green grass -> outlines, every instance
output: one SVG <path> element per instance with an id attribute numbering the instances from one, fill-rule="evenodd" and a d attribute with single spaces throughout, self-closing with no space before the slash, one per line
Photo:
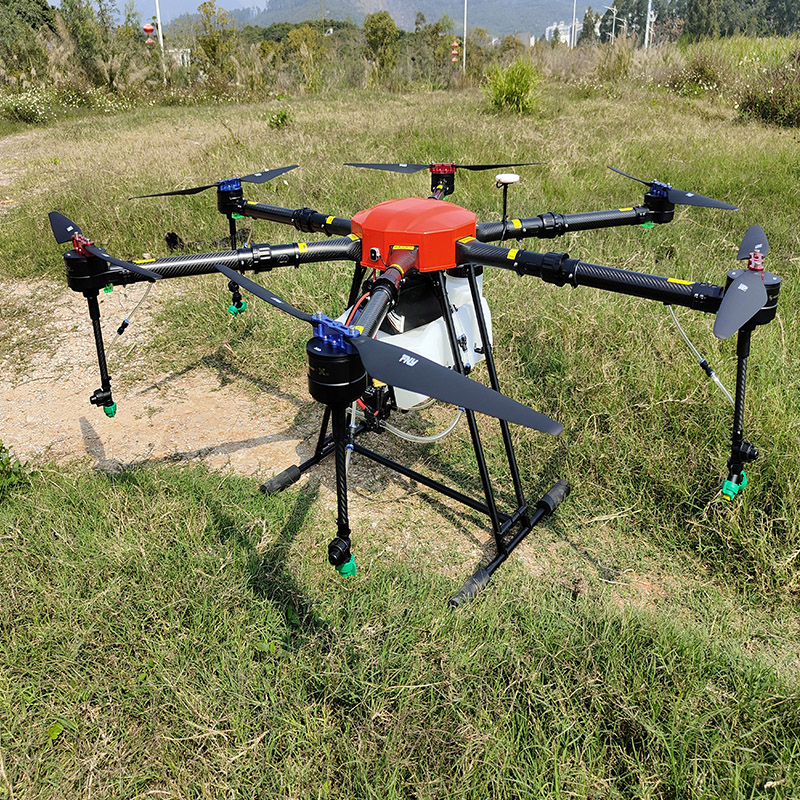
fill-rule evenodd
<path id="1" fill-rule="evenodd" d="M 38 128 L 7 191 L 19 201 L 3 211 L 0 272 L 7 288 L 0 334 L 4 371 L 24 370 L 30 351 L 50 347 L 46 287 L 63 290 L 63 261 L 47 225 L 47 212 L 58 208 L 117 256 L 165 255 L 164 232 L 174 230 L 187 240 L 212 240 L 227 234 L 211 195 L 130 202 L 125 198 L 294 162 L 303 167 L 247 194 L 254 200 L 348 216 L 383 199 L 427 193 L 427 175 L 404 176 L 345 168 L 343 161 L 536 161 L 509 195 L 512 216 L 609 208 L 641 203 L 641 187 L 605 170 L 606 164 L 738 204 L 738 214 L 681 208 L 671 225 L 581 233 L 527 247 L 567 251 L 591 262 L 721 283 L 748 225 L 760 223 L 771 241 L 767 267 L 784 276 L 778 320 L 754 335 L 745 434 L 762 450 L 746 493 L 731 505 L 721 501 L 731 410 L 690 359 L 663 306 L 583 289 L 560 288 L 505 273 L 488 273 L 484 287 L 493 312 L 496 352 L 505 391 L 565 423 L 559 440 L 515 429 L 526 491 L 535 498 L 557 477 L 568 477 L 574 490 L 558 512 L 499 572 L 483 598 L 455 615 L 444 604 L 475 566 L 476 534 L 486 521 L 454 510 L 428 492 L 352 520 L 360 576 L 342 583 L 323 561 L 334 517 L 315 486 L 266 499 L 250 480 L 174 466 L 148 466 L 107 477 L 72 466 L 28 465 L 26 481 L 10 483 L 0 510 L 0 797 L 510 797 L 729 798 L 797 796 L 800 716 L 798 593 L 800 425 L 796 280 L 800 258 L 794 199 L 799 175 L 793 134 L 739 119 L 727 101 L 620 84 L 615 99 L 544 82 L 537 115 L 525 119 L 488 115 L 479 92 L 313 96 L 234 107 L 149 109 Z M 114 366 L 115 384 L 204 364 L 248 391 L 271 385 L 300 398 L 299 421 L 307 422 L 302 326 L 252 302 L 245 318 L 229 318 L 224 282 L 210 277 L 153 288 L 162 305 L 139 374 Z M 270 272 L 268 286 L 305 310 L 337 311 L 350 280 L 346 264 Z M 468 439 L 453 437 L 436 447 L 414 448 L 405 455 L 470 491 L 479 492 Z M 712 338 L 710 318 L 684 309 L 680 320 L 730 389 L 735 381 L 735 346 Z M 461 172 L 453 199 L 486 219 L 498 218 L 501 198 L 490 176 Z M 254 241 L 290 242 L 305 235 L 274 224 L 252 222 Z M 36 306 L 14 300 L 17 281 L 42 277 Z M 481 422 L 493 468 L 503 450 L 493 425 Z M 410 488 L 403 481 L 378 475 L 375 491 Z M 265 120 L 286 107 L 293 121 L 276 131 Z M 4 128 L 0 146 L 17 150 L 16 134 Z"/>
<path id="2" fill-rule="evenodd" d="M 750 797 L 772 781 L 776 798 L 795 795 L 800 719 L 797 688 L 720 637 L 672 623 L 660 616 L 617 608 L 599 593 L 577 594 L 550 580 L 536 580 L 513 566 L 480 601 L 456 615 L 442 607 L 451 583 L 421 565 L 384 561 L 376 552 L 379 542 L 361 542 L 362 573 L 346 583 L 320 568 L 321 527 L 312 492 L 264 498 L 249 481 L 186 468 L 131 470 L 118 477 L 39 471 L 1 507 L 5 553 L 0 570 L 7 597 L 1 612 L 0 744 L 14 796 L 78 796 L 90 785 L 99 796 L 137 797 L 160 791 L 174 797 L 214 796 L 429 797 Z"/>

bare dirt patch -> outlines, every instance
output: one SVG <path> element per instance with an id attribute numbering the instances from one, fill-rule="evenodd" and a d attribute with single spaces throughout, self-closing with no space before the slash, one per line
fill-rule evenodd
<path id="1" fill-rule="evenodd" d="M 79 464 L 111 473 L 132 466 L 164 462 L 193 462 L 263 481 L 313 454 L 321 413 L 300 414 L 307 421 L 297 426 L 298 411 L 310 403 L 301 385 L 296 396 L 277 390 L 253 394 L 252 388 L 202 364 L 174 374 L 151 375 L 141 350 L 153 333 L 152 317 L 161 297 L 146 298 L 129 330 L 110 348 L 109 365 L 118 413 L 112 419 L 88 402 L 91 392 L 99 386 L 96 353 L 84 297 L 66 289 L 54 289 L 51 282 L 30 280 L 0 284 L 0 296 L 7 298 L 0 312 L 0 439 L 22 462 Z M 442 501 L 401 476 L 397 476 L 357 456 L 349 471 L 350 507 L 354 528 L 382 545 L 387 558 L 417 558 L 423 553 L 447 572 L 464 559 L 477 563 L 490 540 L 482 519 L 459 505 Z M 107 349 L 115 327 L 142 295 L 142 285 L 99 297 Z M 333 522 L 336 514 L 335 474 L 332 458 L 305 474 L 299 485 L 319 487 L 319 505 Z M 366 443 L 402 461 L 404 445 L 383 435 L 380 442 Z M 135 374 L 148 374 L 147 379 L 130 381 Z"/>

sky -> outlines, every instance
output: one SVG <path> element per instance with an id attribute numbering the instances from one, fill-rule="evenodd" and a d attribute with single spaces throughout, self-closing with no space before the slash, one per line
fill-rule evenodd
<path id="1" fill-rule="evenodd" d="M 160 9 L 162 21 L 165 25 L 172 19 L 186 13 L 195 13 L 202 0 L 159 0 Z M 245 7 L 257 7 L 263 10 L 267 5 L 267 0 L 216 0 L 216 5 L 227 10 L 233 10 Z M 155 0 L 134 0 L 134 5 L 144 21 L 148 20 L 156 15 Z M 117 13 L 121 16 L 127 0 L 116 0 Z M 60 0 L 49 0 L 52 6 L 60 6 Z"/>
<path id="2" fill-rule="evenodd" d="M 199 4 L 203 0 L 159 0 L 162 22 L 165 24 L 170 20 L 185 13 L 195 13 Z M 217 0 L 216 5 L 227 10 L 233 10 L 238 8 L 256 6 L 263 8 L 268 4 L 263 0 L 257 2 L 253 0 Z M 135 7 L 141 14 L 143 20 L 149 19 L 155 15 L 155 0 L 134 0 Z M 126 0 L 118 0 L 118 7 L 121 12 Z"/>

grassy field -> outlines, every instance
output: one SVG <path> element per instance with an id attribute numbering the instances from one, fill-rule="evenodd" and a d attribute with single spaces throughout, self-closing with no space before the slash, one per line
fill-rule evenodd
<path id="1" fill-rule="evenodd" d="M 0 272 L 5 288 L 34 277 L 63 292 L 63 261 L 49 231 L 46 212 L 57 208 L 117 256 L 163 255 L 166 229 L 192 240 L 213 240 L 227 233 L 210 196 L 128 202 L 127 197 L 297 162 L 302 168 L 247 195 L 257 201 L 347 216 L 391 197 L 427 194 L 427 175 L 404 176 L 347 169 L 343 161 L 538 161 L 509 196 L 513 216 L 622 207 L 641 202 L 641 186 L 607 171 L 607 165 L 737 204 L 738 213 L 679 208 L 671 225 L 576 234 L 528 248 L 562 250 L 596 263 L 721 284 L 749 224 L 761 224 L 770 239 L 769 268 L 784 277 L 778 320 L 754 334 L 745 434 L 761 451 L 744 496 L 728 504 L 721 500 L 731 409 L 691 360 L 662 305 L 492 273 L 486 281 L 504 390 L 565 424 L 559 440 L 515 430 L 527 492 L 535 498 L 559 475 L 574 485 L 570 498 L 501 571 L 476 603 L 450 614 L 445 601 L 476 565 L 463 541 L 484 540 L 486 521 L 446 509 L 425 491 L 382 511 L 381 523 L 352 519 L 360 575 L 343 582 L 324 561 L 334 519 L 313 486 L 267 499 L 252 480 L 195 467 L 144 465 L 109 476 L 76 464 L 29 463 L 20 482 L 0 489 L 0 798 L 100 797 L 651 798 L 791 798 L 800 795 L 800 593 L 798 339 L 797 133 L 740 121 L 728 103 L 630 86 L 610 97 L 553 84 L 542 93 L 540 114 L 527 118 L 491 116 L 479 93 L 325 95 L 234 107 L 147 109 L 6 134 L 0 152 L 15 159 L 0 239 Z M 142 372 L 180 371 L 230 345 L 237 364 L 304 399 L 304 328 L 258 307 L 234 325 L 221 313 L 225 291 L 210 277 L 167 287 Z M 303 309 L 336 311 L 350 279 L 347 265 L 270 274 L 269 286 Z M 6 293 L 0 341 L 9 366 L 49 343 L 44 335 L 21 341 L 8 330 L 20 324 L 47 329 L 48 299 L 22 309 Z M 413 451 L 416 461 L 477 493 L 467 436 Z M 681 323 L 732 390 L 736 347 L 711 337 L 711 318 L 681 310 Z M 500 197 L 490 175 L 458 173 L 455 200 L 486 220 L 499 218 Z M 295 230 L 254 222 L 254 241 L 294 241 Z M 293 121 L 276 131 L 265 120 L 283 108 Z M 487 430 L 490 459 L 501 453 L 501 442 Z M 454 546 L 444 554 L 430 543 L 450 537 Z M 383 475 L 379 490 L 397 481 Z"/>

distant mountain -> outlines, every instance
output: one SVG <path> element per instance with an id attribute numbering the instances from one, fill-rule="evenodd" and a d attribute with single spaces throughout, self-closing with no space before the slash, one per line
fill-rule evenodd
<path id="1" fill-rule="evenodd" d="M 562 20 L 570 23 L 572 16 L 572 3 L 567 0 L 508 0 L 502 3 L 497 0 L 468 0 L 468 28 L 483 27 L 495 36 L 517 32 L 521 34 L 530 33 L 539 39 L 547 26 Z M 360 25 L 367 14 L 386 9 L 400 28 L 413 31 L 417 12 L 421 10 L 429 24 L 446 14 L 456 22 L 456 31 L 460 31 L 463 26 L 464 3 L 460 0 L 324 0 L 324 12 L 327 19 L 350 20 Z M 249 19 L 247 24 L 265 27 L 276 22 L 298 22 L 311 19 L 319 19 L 321 7 L 319 0 L 269 0 L 267 9 Z M 582 21 L 586 6 L 582 3 L 577 12 L 578 22 Z"/>

